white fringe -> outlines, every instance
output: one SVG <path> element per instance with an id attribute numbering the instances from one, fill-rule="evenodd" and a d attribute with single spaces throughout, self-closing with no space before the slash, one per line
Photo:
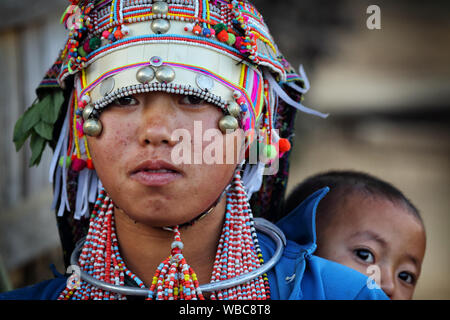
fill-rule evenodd
<path id="1" fill-rule="evenodd" d="M 313 115 L 318 116 L 322 118 L 327 118 L 329 114 L 325 114 L 315 110 L 309 108 L 304 106 L 300 103 L 295 101 L 283 90 L 270 73 L 266 71 L 264 76 L 268 79 L 270 86 L 274 89 L 278 96 L 288 104 L 302 112 Z"/>
<path id="2" fill-rule="evenodd" d="M 263 180 L 264 167 L 265 167 L 264 163 L 260 162 L 256 164 L 248 164 L 243 171 L 242 176 L 242 180 L 247 193 L 247 200 L 250 200 L 252 194 L 260 190 Z"/>
<path id="3" fill-rule="evenodd" d="M 304 94 L 308 92 L 310 88 L 310 83 L 308 78 L 304 70 L 303 65 L 300 65 L 299 68 L 299 74 L 302 79 L 303 79 L 305 88 L 303 88 L 299 86 L 292 82 L 287 82 L 286 84 L 292 88 L 300 93 Z"/>

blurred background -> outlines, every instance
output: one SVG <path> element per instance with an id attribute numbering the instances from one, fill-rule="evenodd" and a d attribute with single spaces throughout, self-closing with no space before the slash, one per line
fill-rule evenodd
<path id="1" fill-rule="evenodd" d="M 450 282 L 449 277 L 450 249 L 450 165 L 450 2 L 407 0 L 369 2 L 364 0 L 278 0 L 253 0 L 254 4 L 260 9 L 280 48 L 294 67 L 303 64 L 312 86 L 304 101 L 305 105 L 330 114 L 326 120 L 298 113 L 296 138 L 293 150 L 288 191 L 303 179 L 315 173 L 331 169 L 356 169 L 375 175 L 397 186 L 421 211 L 427 231 L 427 249 L 421 275 L 414 299 L 450 299 Z M 47 174 L 51 153 L 46 151 L 38 168 L 28 168 L 29 148 L 16 153 L 12 140 L 13 127 L 18 117 L 35 99 L 34 90 L 64 44 L 66 32 L 58 20 L 69 2 L 65 0 L 0 0 L 0 208 L 0 290 L 22 287 L 53 277 L 48 265 L 53 263 L 61 274 L 64 269 L 55 218 L 50 209 L 52 196 Z M 365 23 L 370 16 L 365 10 L 372 4 L 379 5 L 381 16 L 381 29 L 369 29 Z"/>

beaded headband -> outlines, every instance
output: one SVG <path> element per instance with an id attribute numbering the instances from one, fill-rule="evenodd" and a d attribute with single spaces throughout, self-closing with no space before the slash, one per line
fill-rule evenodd
<path id="1" fill-rule="evenodd" d="M 70 0 L 70 4 L 62 16 L 61 21 L 69 31 L 69 37 L 56 62 L 47 73 L 37 90 L 38 101 L 18 120 L 13 137 L 18 150 L 31 135 L 32 159 L 31 164 L 37 164 L 47 142 L 55 151 L 50 167 L 50 181 L 54 183 L 54 206 L 60 217 L 66 211 L 74 212 L 76 220 L 89 214 L 89 204 L 94 203 L 101 184 L 95 172 L 85 136 L 101 134 L 100 113 L 117 98 L 143 92 L 162 91 L 171 93 L 197 96 L 219 107 L 225 113 L 218 125 L 221 130 L 241 128 L 246 132 L 259 131 L 246 136 L 248 145 L 255 141 L 262 146 L 268 160 L 283 156 L 290 149 L 291 129 L 283 131 L 289 135 L 282 138 L 276 134 L 279 102 L 288 104 L 304 112 L 323 117 L 327 116 L 303 106 L 298 99 L 309 89 L 309 83 L 302 69 L 297 73 L 282 56 L 259 12 L 248 1 L 223 0 Z M 261 162 L 244 168 L 243 179 L 249 196 L 260 189 L 262 182 Z M 296 93 L 295 99 L 287 91 Z"/>

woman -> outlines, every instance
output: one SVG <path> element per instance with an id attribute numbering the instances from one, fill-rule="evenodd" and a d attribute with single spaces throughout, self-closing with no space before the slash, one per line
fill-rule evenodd
<path id="1" fill-rule="evenodd" d="M 61 19 L 70 31 L 69 39 L 59 58 L 38 89 L 39 101 L 28 110 L 15 127 L 15 141 L 18 148 L 31 135 L 34 163 L 38 162 L 46 141 L 54 148 L 51 177 L 55 187 L 54 205 L 58 214 L 60 233 L 66 253 L 66 263 L 77 277 L 60 277 L 31 287 L 6 294 L 3 298 L 28 299 L 121 299 L 141 297 L 151 299 L 386 299 L 381 290 L 368 290 L 366 277 L 343 266 L 315 257 L 315 209 L 323 194 L 313 196 L 276 226 L 263 219 L 253 219 L 249 199 L 263 211 L 281 201 L 273 197 L 286 183 L 287 160 L 296 108 L 320 116 L 324 115 L 304 107 L 298 102 L 308 85 L 305 77 L 295 73 L 279 52 L 259 12 L 247 1 L 174 0 L 170 1 L 124 0 L 83 1 L 73 0 Z M 48 119 L 30 124 L 30 114 L 48 111 Z M 42 129 L 44 122 L 52 127 L 50 134 Z M 292 228 L 294 220 L 301 230 Z"/>

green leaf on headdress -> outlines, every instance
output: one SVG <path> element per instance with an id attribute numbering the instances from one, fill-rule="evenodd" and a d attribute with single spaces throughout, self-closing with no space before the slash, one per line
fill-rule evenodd
<path id="1" fill-rule="evenodd" d="M 49 141 L 52 140 L 53 128 L 53 126 L 43 121 L 40 121 L 34 128 L 34 129 L 40 136 Z"/>
<path id="2" fill-rule="evenodd" d="M 32 156 L 30 160 L 30 166 L 39 164 L 44 149 L 47 142 L 51 145 L 53 138 L 53 132 L 56 121 L 57 122 L 61 108 L 64 102 L 63 90 L 48 90 L 39 99 L 35 101 L 17 121 L 14 130 L 13 141 L 16 147 L 16 151 L 20 150 L 27 139 L 31 136 L 30 145 L 32 152 Z"/>
<path id="3" fill-rule="evenodd" d="M 40 119 L 49 124 L 53 125 L 57 121 L 61 107 L 64 101 L 63 91 L 59 90 L 55 90 L 43 97 L 43 99 L 39 103 Z"/>
<path id="4" fill-rule="evenodd" d="M 17 121 L 14 128 L 13 141 L 16 147 L 16 151 L 20 150 L 24 143 L 31 133 L 32 129 L 39 121 L 40 117 L 38 108 L 36 108 L 36 103 L 34 103 Z"/>
<path id="5" fill-rule="evenodd" d="M 30 142 L 30 146 L 32 153 L 32 155 L 29 164 L 30 167 L 34 165 L 35 165 L 39 164 L 41 157 L 45 147 L 46 142 L 45 139 L 40 136 L 34 132 L 31 136 Z"/>
<path id="6" fill-rule="evenodd" d="M 16 123 L 14 128 L 13 141 L 15 143 L 16 151 L 19 151 L 31 133 L 32 130 L 24 131 L 23 126 L 23 121 L 24 115 L 22 115 L 18 120 Z"/>
<path id="7" fill-rule="evenodd" d="M 39 106 L 39 102 L 35 102 L 31 107 L 27 109 L 23 116 L 22 127 L 22 132 L 27 132 L 30 130 L 39 122 L 40 118 L 40 114 L 38 104 Z"/>

